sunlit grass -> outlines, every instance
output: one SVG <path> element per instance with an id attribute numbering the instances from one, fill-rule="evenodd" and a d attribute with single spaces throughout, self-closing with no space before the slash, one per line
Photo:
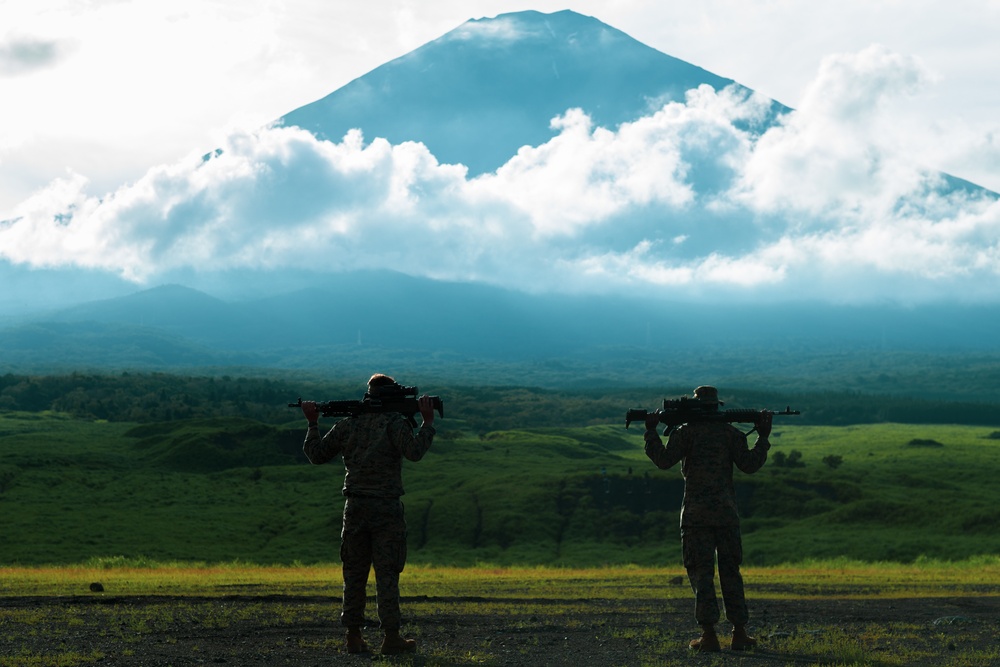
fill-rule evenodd
<path id="1" fill-rule="evenodd" d="M 83 653 L 72 651 L 47 655 L 38 655 L 27 653 L 11 656 L 0 656 L 0 667 L 75 667 L 99 663 L 105 659 L 106 655 L 98 651 Z"/>
<path id="2" fill-rule="evenodd" d="M 86 665 L 103 660 L 102 653 L 36 649 L 72 641 L 83 625 L 112 643 L 118 655 L 128 656 L 152 637 L 166 645 L 175 645 L 188 627 L 236 633 L 238 628 L 298 628 L 329 624 L 332 631 L 296 641 L 304 649 L 338 652 L 343 648 L 334 623 L 342 579 L 339 565 L 262 566 L 244 563 L 203 564 L 158 563 L 145 559 L 107 558 L 69 567 L 0 567 L 0 596 L 107 596 L 124 604 L 63 604 L 53 607 L 0 609 L 1 639 L 15 649 L 0 657 L 0 665 Z M 697 629 L 694 625 L 658 624 L 665 605 L 688 605 L 692 595 L 679 568 L 614 567 L 596 568 L 502 567 L 483 564 L 469 568 L 414 566 L 404 570 L 401 585 L 407 614 L 420 622 L 406 630 L 425 645 L 428 664 L 502 664 L 510 657 L 556 650 L 564 638 L 581 635 L 630 647 L 626 664 L 668 667 L 692 664 L 685 645 Z M 854 623 L 841 618 L 816 619 L 809 625 L 772 627 L 760 617 L 755 632 L 770 654 L 799 664 L 845 667 L 893 667 L 897 665 L 938 664 L 959 667 L 995 664 L 1000 655 L 997 645 L 977 643 L 965 625 L 943 625 L 929 633 L 927 623 Z M 953 562 L 922 560 L 916 564 L 865 563 L 846 560 L 816 561 L 745 570 L 748 593 L 755 600 L 866 599 L 1000 595 L 1000 556 Z M 448 642 L 466 627 L 455 619 L 491 618 L 488 634 Z M 749 665 L 736 656 L 698 656 L 698 665 Z M 130 596 L 150 596 L 155 599 L 139 606 L 126 603 Z M 273 644 L 257 647 L 263 651 L 283 643 L 287 631 L 279 630 Z M 89 584 L 100 582 L 105 591 L 91 593 Z"/>
<path id="3" fill-rule="evenodd" d="M 868 652 L 860 639 L 839 628 L 828 628 L 821 630 L 807 630 L 794 633 L 786 638 L 776 639 L 773 643 L 773 648 L 784 653 L 797 654 L 821 654 L 827 657 L 834 665 L 861 665 L 865 663 Z M 887 661 L 883 657 L 881 664 L 902 665 L 901 656 L 889 656 Z M 869 646 L 878 646 L 878 637 L 868 637 L 865 643 Z"/>
<path id="4" fill-rule="evenodd" d="M 143 560 L 137 565 L 126 559 L 112 559 L 110 567 L 101 559 L 93 559 L 86 564 L 74 566 L 0 567 L 0 595 L 58 595 L 81 594 L 132 595 L 215 595 L 247 593 L 264 594 L 273 593 L 313 595 L 340 591 L 342 579 L 339 565 L 301 567 L 287 566 L 268 567 L 238 563 L 216 564 L 158 563 Z M 104 590 L 94 594 L 89 587 L 97 582 Z"/>
<path id="5" fill-rule="evenodd" d="M 0 595 L 220 595 L 233 594 L 338 595 L 343 585 L 340 564 L 264 566 L 239 562 L 215 564 L 161 563 L 144 559 L 98 558 L 76 566 L 0 566 Z M 682 569 L 638 567 L 579 568 L 478 566 L 466 568 L 408 565 L 402 577 L 403 595 L 491 599 L 499 602 L 541 597 L 550 600 L 597 599 L 609 601 L 677 598 L 691 595 Z M 744 569 L 746 585 L 756 599 L 773 599 L 826 597 L 861 598 L 876 595 L 880 597 L 934 597 L 967 593 L 1000 595 L 1000 556 L 983 556 L 956 562 L 922 559 L 913 564 L 869 563 L 840 559 Z M 98 582 L 104 591 L 95 593 L 89 587 Z"/>

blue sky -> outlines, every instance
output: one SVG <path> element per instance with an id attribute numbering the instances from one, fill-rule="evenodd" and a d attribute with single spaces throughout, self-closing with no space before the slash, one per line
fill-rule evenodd
<path id="1" fill-rule="evenodd" d="M 1000 2 L 991 0 L 949 2 L 843 1 L 574 2 L 392 2 L 141 0 L 0 0 L 0 220 L 19 220 L 0 231 L 0 255 L 20 266 L 57 266 L 69 263 L 116 272 L 140 283 L 159 281 L 185 261 L 218 262 L 218 268 L 329 262 L 330 249 L 318 243 L 305 257 L 291 240 L 267 233 L 256 169 L 287 165 L 288 155 L 337 166 L 365 164 L 368 176 L 386 170 L 388 183 L 416 183 L 435 196 L 416 203 L 411 189 L 378 192 L 382 233 L 402 233 L 446 208 L 453 214 L 426 223 L 426 232 L 449 230 L 451 245 L 422 244 L 398 260 L 403 271 L 445 278 L 486 280 L 520 288 L 546 283 L 559 287 L 691 285 L 701 278 L 726 289 L 804 289 L 807 295 L 837 298 L 836 291 L 878 285 L 880 298 L 909 290 L 940 299 L 951 293 L 989 295 L 1000 271 L 1000 211 L 981 202 L 939 202 L 927 194 L 919 168 L 944 170 L 1000 192 L 1000 39 Z M 259 132 L 264 124 L 459 26 L 465 20 L 525 9 L 575 11 L 598 18 L 655 48 L 743 84 L 799 110 L 794 122 L 752 147 L 738 133 L 728 136 L 725 158 L 739 167 L 740 181 L 723 201 L 702 202 L 704 212 L 737 206 L 750 215 L 826 220 L 812 230 L 787 225 L 751 252 L 702 252 L 679 263 L 663 260 L 672 247 L 691 247 L 690 235 L 676 230 L 637 236 L 626 249 L 559 255 L 556 247 L 587 242 L 587 234 L 650 202 L 679 212 L 690 203 L 676 146 L 667 141 L 685 127 L 705 128 L 752 111 L 752 103 L 705 93 L 624 133 L 600 133 L 573 114 L 558 121 L 558 137 L 488 178 L 470 182 L 455 168 L 412 146 L 320 144 L 288 131 Z M 347 213 L 326 207 L 322 219 L 299 230 L 310 239 L 334 229 L 342 242 L 336 268 L 361 268 L 346 257 L 374 257 L 380 250 L 377 237 L 364 235 Z M 588 176 L 608 154 L 632 162 L 607 198 L 589 188 Z M 196 157 L 215 146 L 225 146 L 235 160 L 195 173 Z M 236 211 L 243 227 L 261 232 L 252 245 L 232 240 Z M 911 211 L 900 212 L 892 200 L 918 192 Z M 495 239 L 467 232 L 471 218 L 484 223 Z M 640 182 L 657 168 L 668 175 L 655 184 Z M 433 267 L 415 258 L 421 251 L 439 256 Z M 786 186 L 793 174 L 807 184 L 791 193 Z M 74 224 L 48 227 L 72 211 Z M 548 178 L 579 189 L 545 187 Z M 274 203 L 290 193 L 272 192 Z"/>

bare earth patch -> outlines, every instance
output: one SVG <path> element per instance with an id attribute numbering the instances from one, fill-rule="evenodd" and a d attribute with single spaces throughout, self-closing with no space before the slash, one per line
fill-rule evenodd
<path id="1" fill-rule="evenodd" d="M 623 601 L 469 598 L 404 598 L 405 634 L 418 639 L 417 655 L 382 657 L 377 651 L 381 635 L 373 619 L 364 632 L 373 653 L 358 655 L 344 654 L 343 631 L 338 622 L 339 599 L 325 596 L 118 596 L 0 597 L 0 665 L 113 665 L 117 666 L 226 665 L 245 667 L 393 664 L 416 665 L 548 665 L 552 666 L 711 665 L 772 667 L 791 665 L 1000 665 L 1000 596 L 892 599 L 751 600 L 751 629 L 761 642 L 754 652 L 734 653 L 728 650 L 728 624 L 721 623 L 722 654 L 694 655 L 685 646 L 699 631 L 692 618 L 693 601 L 676 599 Z"/>

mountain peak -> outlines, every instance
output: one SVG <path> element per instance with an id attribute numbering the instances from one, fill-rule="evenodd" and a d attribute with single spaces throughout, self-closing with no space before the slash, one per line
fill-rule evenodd
<path id="1" fill-rule="evenodd" d="M 467 21 L 441 37 L 383 65 L 317 101 L 290 112 L 281 119 L 282 124 L 299 126 L 327 140 L 338 141 L 351 129 L 360 128 L 368 141 L 380 136 L 393 143 L 422 141 L 442 163 L 464 163 L 472 176 L 498 169 L 524 145 L 538 146 L 552 138 L 551 119 L 573 108 L 582 108 L 597 125 L 611 128 L 638 118 L 670 101 L 683 100 L 686 91 L 705 83 L 719 90 L 735 82 L 660 52 L 591 17 L 567 10 L 547 14 L 536 11 L 523 11 Z"/>

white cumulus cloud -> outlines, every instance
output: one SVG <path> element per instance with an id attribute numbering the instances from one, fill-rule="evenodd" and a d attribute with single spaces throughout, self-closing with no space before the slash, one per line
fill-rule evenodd
<path id="1" fill-rule="evenodd" d="M 142 178 L 113 192 L 95 196 L 85 177 L 71 172 L 21 203 L 0 226 L 0 258 L 28 267 L 76 266 L 109 271 L 144 284 L 165 280 L 173 274 L 204 275 L 234 269 L 332 271 L 380 267 L 443 279 L 483 281 L 531 291 L 645 290 L 677 297 L 676 291 L 701 298 L 737 295 L 857 301 L 888 298 L 906 301 L 940 298 L 959 292 L 964 298 L 991 299 L 1000 268 L 1000 203 L 979 191 L 949 188 L 944 176 L 906 159 L 882 110 L 883 100 L 910 93 L 928 79 L 920 63 L 877 46 L 826 60 L 801 106 L 760 136 L 749 130 L 768 112 L 766 100 L 734 90 L 693 89 L 683 103 L 669 103 L 649 116 L 616 128 L 595 127 L 583 110 L 570 109 L 552 121 L 556 135 L 544 145 L 523 148 L 496 172 L 470 179 L 464 166 L 439 163 L 422 143 L 395 144 L 354 131 L 337 142 L 321 141 L 299 128 L 270 127 L 256 132 L 233 132 L 208 160 L 197 156 L 150 169 Z"/>

